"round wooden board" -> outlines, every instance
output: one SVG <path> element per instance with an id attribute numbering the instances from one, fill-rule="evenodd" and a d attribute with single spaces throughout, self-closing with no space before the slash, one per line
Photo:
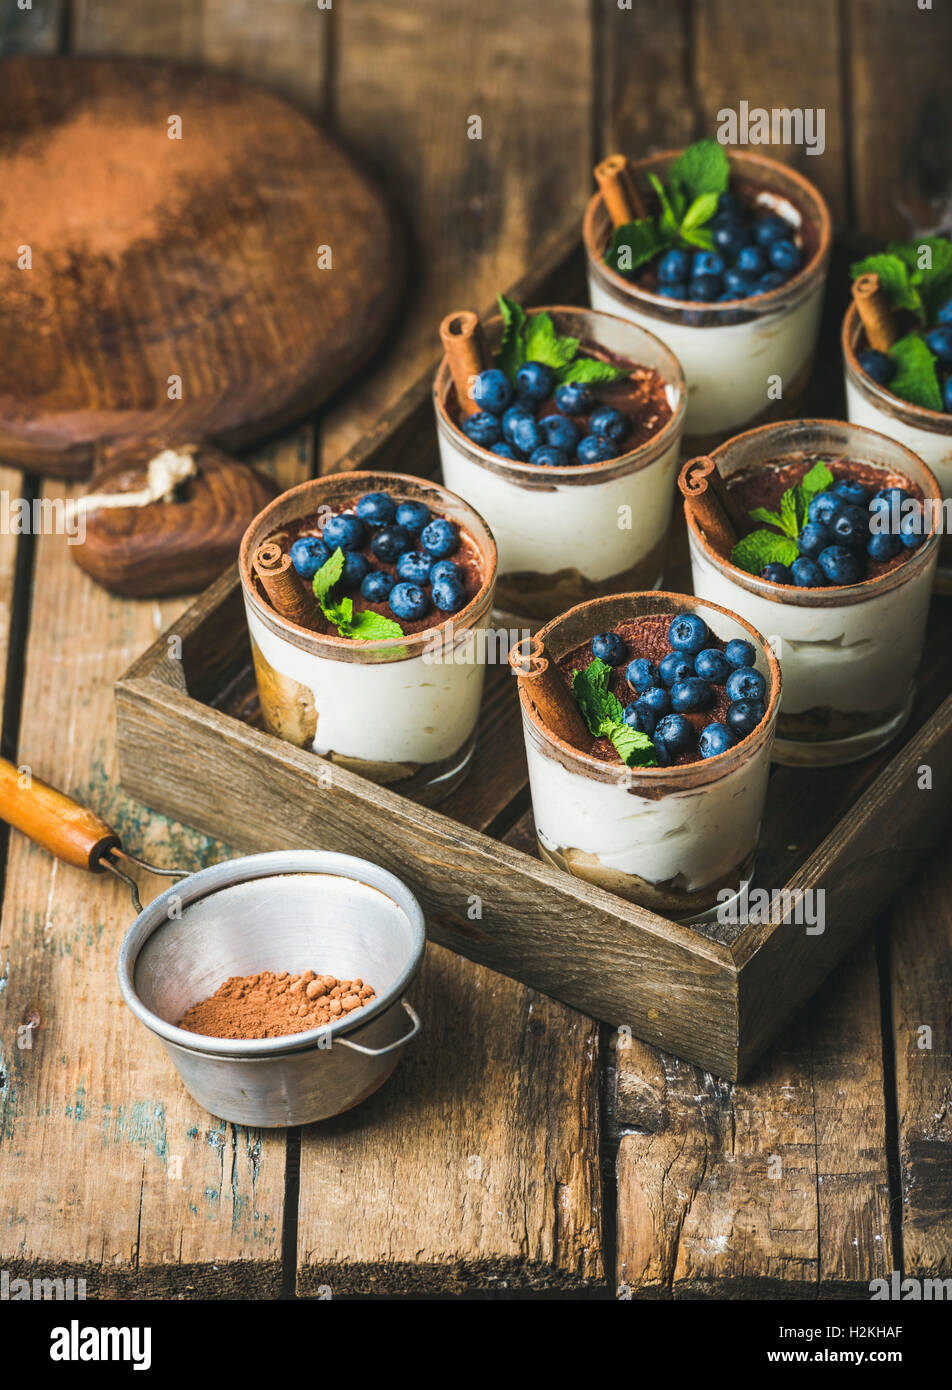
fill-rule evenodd
<path id="1" fill-rule="evenodd" d="M 403 266 L 401 239 L 379 193 L 339 147 L 304 115 L 273 95 L 206 71 L 131 59 L 17 58 L 0 66 L 0 459 L 48 473 L 72 476 L 88 473 L 97 443 L 157 436 L 243 447 L 318 404 L 352 375 L 378 344 L 398 299 Z M 318 265 L 321 247 L 329 248 L 332 268 Z M 177 116 L 182 138 L 168 137 Z"/>

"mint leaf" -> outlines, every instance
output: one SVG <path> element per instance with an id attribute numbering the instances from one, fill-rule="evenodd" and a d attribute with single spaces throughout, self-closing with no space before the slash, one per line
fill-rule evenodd
<path id="1" fill-rule="evenodd" d="M 761 521 L 774 526 L 782 531 L 786 530 L 782 516 L 765 508 L 758 507 L 751 510 L 749 514 L 752 520 Z"/>
<path id="2" fill-rule="evenodd" d="M 670 245 L 670 239 L 664 236 L 652 219 L 642 219 L 615 228 L 604 258 L 607 265 L 622 275 L 630 275 Z"/>
<path id="3" fill-rule="evenodd" d="M 625 369 L 594 358 L 579 357 L 556 373 L 559 384 L 566 382 L 609 383 L 626 377 L 631 374 Z"/>
<path id="4" fill-rule="evenodd" d="M 610 740 L 624 763 L 629 766 L 657 766 L 658 760 L 653 742 L 648 735 L 631 727 L 623 722 L 617 723 L 612 722 L 603 728 L 603 732 Z"/>
<path id="5" fill-rule="evenodd" d="M 713 236 L 705 227 L 682 230 L 680 239 L 688 245 L 705 250 L 711 250 L 713 246 Z"/>
<path id="6" fill-rule="evenodd" d="M 911 283 L 917 284 L 926 311 L 927 321 L 931 321 L 937 311 L 952 293 L 952 242 L 945 238 L 929 236 L 923 236 L 910 243 L 892 243 L 887 248 L 887 254 L 898 255 L 909 266 Z M 930 251 L 931 266 L 920 267 L 923 247 Z"/>
<path id="7" fill-rule="evenodd" d="M 889 390 L 899 397 L 915 405 L 935 410 L 942 410 L 942 399 L 936 371 L 936 358 L 926 343 L 917 333 L 913 332 L 894 343 L 889 352 L 889 356 L 896 365 L 896 371 L 889 383 Z"/>
<path id="8" fill-rule="evenodd" d="M 820 460 L 811 467 L 801 480 L 800 485 L 809 495 L 809 501 L 819 493 L 825 491 L 833 484 L 834 478 L 832 473 L 826 463 Z"/>
<path id="9" fill-rule="evenodd" d="M 346 630 L 341 635 L 363 640 L 377 640 L 403 636 L 403 630 L 398 622 L 371 610 L 365 610 L 356 614 L 346 625 Z"/>
<path id="10" fill-rule="evenodd" d="M 718 201 L 718 193 L 705 193 L 698 196 L 691 204 L 681 223 L 681 232 L 682 236 L 688 231 L 702 226 L 710 220 L 716 212 Z"/>
<path id="11" fill-rule="evenodd" d="M 312 588 L 314 595 L 322 606 L 327 595 L 340 578 L 343 571 L 344 557 L 342 549 L 338 547 L 315 574 L 312 580 Z"/>
<path id="12" fill-rule="evenodd" d="M 917 314 L 921 319 L 924 315 L 923 304 L 914 278 L 919 272 L 912 272 L 904 259 L 893 253 L 880 253 L 866 258 L 851 265 L 850 269 L 852 278 L 856 279 L 861 275 L 874 273 L 879 276 L 880 284 L 890 305 L 898 310 L 908 310 Z"/>
<path id="13" fill-rule="evenodd" d="M 526 360 L 523 336 L 526 320 L 525 312 L 519 304 L 500 295 L 498 301 L 503 323 L 503 335 L 495 360 L 498 366 L 514 384 L 518 370 Z"/>
<path id="14" fill-rule="evenodd" d="M 742 538 L 732 549 L 730 558 L 732 563 L 749 573 L 759 575 L 766 564 L 776 562 L 791 565 L 799 553 L 798 545 L 795 539 L 764 530 L 757 530 Z"/>
<path id="15" fill-rule="evenodd" d="M 670 240 L 674 239 L 677 235 L 680 218 L 674 207 L 666 189 L 656 174 L 649 172 L 648 178 L 658 198 L 661 210 L 658 219 L 658 225 L 662 233 Z M 682 206 L 684 199 L 679 199 Z"/>
<path id="16" fill-rule="evenodd" d="M 718 195 L 727 189 L 730 175 L 729 160 L 721 144 L 713 139 L 705 139 L 687 147 L 669 169 L 667 179 L 669 187 L 682 193 L 689 204 L 704 194 Z"/>
<path id="17" fill-rule="evenodd" d="M 580 710 L 593 736 L 599 736 L 602 722 L 611 717 L 608 697 L 607 684 L 612 668 L 598 658 L 594 658 L 585 671 L 572 671 L 571 687 Z M 619 702 L 615 699 L 614 704 L 618 706 Z"/>
<path id="18" fill-rule="evenodd" d="M 545 311 L 535 315 L 529 322 L 525 337 L 525 352 L 526 360 L 539 362 L 556 370 L 568 365 L 576 355 L 579 347 L 579 340 L 573 337 L 557 335 L 551 318 Z"/>

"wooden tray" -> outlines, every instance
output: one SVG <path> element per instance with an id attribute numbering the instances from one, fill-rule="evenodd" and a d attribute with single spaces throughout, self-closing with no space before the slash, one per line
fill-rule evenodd
<path id="1" fill-rule="evenodd" d="M 936 601 L 913 721 L 889 749 L 855 766 L 825 770 L 773 769 L 755 882 L 791 893 L 794 908 L 805 891 L 824 889 L 826 928 L 819 936 L 780 918 L 781 906 L 767 925 L 679 925 L 564 874 L 536 859 L 515 681 L 502 667 L 489 670 L 475 763 L 467 781 L 437 810 L 426 808 L 274 738 L 257 726 L 257 706 L 237 571 L 225 574 L 117 683 L 118 745 L 124 790 L 156 809 L 251 852 L 284 847 L 319 847 L 370 857 L 408 880 L 422 901 L 432 939 L 731 1080 L 746 1072 L 942 836 L 952 777 L 952 650 L 948 605 Z M 369 467 L 391 446 L 384 437 L 363 451 Z M 671 588 L 688 583 L 683 556 L 672 568 Z M 683 550 L 683 523 L 677 517 L 671 547 Z M 422 438 L 424 422 L 414 412 L 407 426 Z M 418 456 L 424 465 L 435 460 L 435 435 L 428 452 Z M 925 767 L 930 768 L 931 790 L 920 786 Z"/>

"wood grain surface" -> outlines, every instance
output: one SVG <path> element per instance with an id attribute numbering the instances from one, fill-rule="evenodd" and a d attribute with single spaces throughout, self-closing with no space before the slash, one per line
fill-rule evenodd
<path id="1" fill-rule="evenodd" d="M 0 101 L 0 234 L 18 248 L 0 266 L 0 452 L 28 466 L 68 475 L 87 471 L 95 443 L 158 434 L 244 446 L 313 407 L 345 382 L 377 345 L 392 312 L 402 279 L 400 240 L 376 190 L 333 140 L 300 113 L 271 95 L 195 69 L 129 61 L 15 58 L 5 63 Z"/>

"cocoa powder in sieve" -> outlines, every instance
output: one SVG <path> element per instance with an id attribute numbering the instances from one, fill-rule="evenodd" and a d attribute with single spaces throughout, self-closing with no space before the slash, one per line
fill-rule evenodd
<path id="1" fill-rule="evenodd" d="M 360 979 L 342 980 L 309 970 L 299 974 L 266 971 L 242 977 L 229 977 L 213 995 L 188 1009 L 178 1026 L 192 1032 L 220 1038 L 244 1039 L 265 1038 L 297 1033 L 328 1025 L 366 1005 L 376 997 L 373 988 Z"/>

